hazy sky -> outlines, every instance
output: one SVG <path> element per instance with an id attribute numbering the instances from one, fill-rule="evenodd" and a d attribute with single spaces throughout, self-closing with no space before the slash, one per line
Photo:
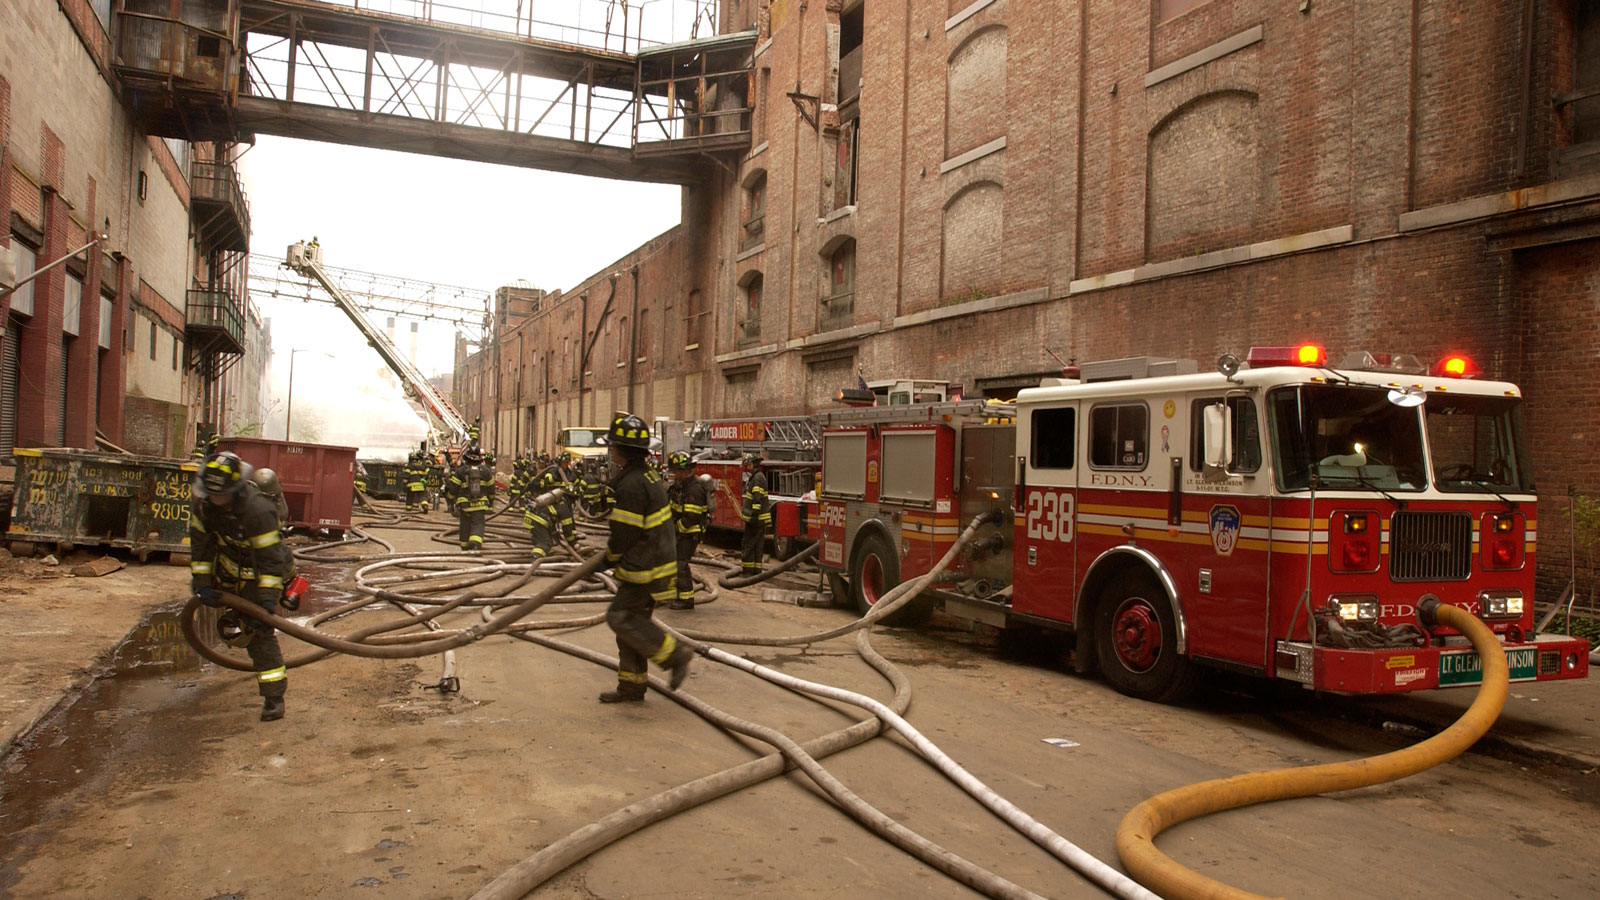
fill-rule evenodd
<path id="1" fill-rule="evenodd" d="M 289 243 L 318 237 L 326 265 L 478 289 L 484 294 L 520 279 L 547 290 L 567 289 L 679 221 L 679 187 L 618 181 L 265 136 L 244 154 L 239 169 L 250 206 L 252 253 L 282 258 Z M 321 420 L 322 442 L 354 444 L 387 456 L 421 435 L 423 428 L 353 324 L 330 305 L 252 296 L 264 316 L 272 320 L 271 412 L 266 437 L 282 438 L 292 349 L 306 350 L 296 356 L 293 407 L 295 421 Z M 687 36 L 693 0 L 649 0 L 630 11 L 635 23 L 643 6 L 647 38 L 663 41 Z M 450 0 L 432 4 L 435 16 L 487 27 L 510 27 L 494 13 L 513 13 L 528 0 Z M 454 330 L 444 324 L 421 322 L 416 360 L 427 375 L 449 370 L 453 362 Z M 607 4 L 602 0 L 543 0 L 537 11 L 541 20 L 601 28 Z M 362 0 L 360 7 L 413 15 L 420 6 L 414 0 Z M 396 322 L 396 340 L 403 351 L 410 347 L 410 321 Z M 570 29 L 558 35 L 576 41 Z"/>
<path id="2" fill-rule="evenodd" d="M 520 279 L 547 290 L 567 289 L 679 221 L 679 187 L 602 179 L 264 136 L 245 155 L 239 166 L 250 204 L 252 252 L 282 258 L 289 243 L 318 237 L 326 265 L 478 289 L 484 294 Z M 341 387 L 371 382 L 384 365 L 350 321 L 330 305 L 257 297 L 253 299 L 272 324 L 274 355 L 270 380 L 274 398 L 286 395 L 291 349 L 305 348 L 295 363 L 295 406 L 349 426 L 320 439 L 330 443 L 369 444 L 367 416 L 383 395 L 360 396 Z M 427 375 L 449 370 L 453 361 L 454 329 L 446 324 L 419 322 L 417 362 Z M 398 392 L 382 419 L 415 420 Z M 408 351 L 411 322 L 396 321 L 397 344 Z M 422 436 L 420 420 L 401 444 Z M 281 425 L 266 436 L 282 437 Z"/>

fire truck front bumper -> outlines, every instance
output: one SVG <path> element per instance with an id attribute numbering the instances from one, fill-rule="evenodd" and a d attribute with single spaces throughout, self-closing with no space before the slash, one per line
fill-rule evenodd
<path id="1" fill-rule="evenodd" d="M 1354 694 L 1383 694 L 1481 684 L 1482 668 L 1478 653 L 1469 646 L 1455 646 L 1367 650 L 1334 648 L 1293 641 L 1278 641 L 1274 657 L 1276 678 L 1297 682 L 1317 690 Z M 1511 681 L 1544 681 L 1586 678 L 1589 667 L 1589 644 L 1583 638 L 1544 634 L 1525 642 L 1504 644 Z"/>

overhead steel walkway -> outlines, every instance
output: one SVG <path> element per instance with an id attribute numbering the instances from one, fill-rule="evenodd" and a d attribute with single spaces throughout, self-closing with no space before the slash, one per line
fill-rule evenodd
<path id="1" fill-rule="evenodd" d="M 711 162 L 731 167 L 750 144 L 750 79 L 755 32 L 719 36 L 653 46 L 633 35 L 568 30 L 551 39 L 519 15 L 512 31 L 456 24 L 308 0 L 236 0 L 200 5 L 173 0 L 118 0 L 117 68 L 134 119 L 149 133 L 195 141 L 234 141 L 270 134 L 627 180 L 688 184 L 703 176 Z"/>

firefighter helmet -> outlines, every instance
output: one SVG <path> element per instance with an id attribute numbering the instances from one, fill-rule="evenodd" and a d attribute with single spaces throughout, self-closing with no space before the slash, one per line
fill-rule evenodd
<path id="1" fill-rule="evenodd" d="M 637 416 L 620 411 L 613 420 L 607 434 L 603 438 L 605 445 L 642 450 L 649 450 L 650 436 L 648 428 L 642 419 Z"/>
<path id="2" fill-rule="evenodd" d="M 745 468 L 753 469 L 759 467 L 761 460 L 757 454 L 752 453 L 748 453 L 743 456 L 743 464 Z"/>
<path id="3" fill-rule="evenodd" d="M 694 463 L 690 454 L 685 451 L 676 451 L 668 455 L 667 460 L 668 467 L 675 470 L 688 470 L 693 468 Z"/>
<path id="4" fill-rule="evenodd" d="M 253 629 L 249 623 L 236 611 L 229 609 L 220 614 L 217 621 L 217 630 L 219 639 L 228 646 L 236 648 L 246 647 L 251 641 Z"/>
<path id="5" fill-rule="evenodd" d="M 231 451 L 210 454 L 199 468 L 192 488 L 194 493 L 203 499 L 213 496 L 234 496 L 240 491 L 251 473 L 251 467 Z"/>
<path id="6" fill-rule="evenodd" d="M 479 464 L 483 461 L 483 455 L 479 448 L 475 445 L 469 445 L 462 454 L 462 461 L 473 466 Z"/>

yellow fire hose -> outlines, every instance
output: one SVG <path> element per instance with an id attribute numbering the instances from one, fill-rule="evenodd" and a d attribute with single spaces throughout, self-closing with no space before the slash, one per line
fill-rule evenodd
<path id="1" fill-rule="evenodd" d="M 1224 884 L 1178 864 L 1155 847 L 1154 837 L 1173 825 L 1208 814 L 1268 801 L 1346 790 L 1397 780 L 1446 762 L 1463 752 L 1487 732 L 1501 711 L 1508 691 L 1508 669 L 1503 649 L 1493 633 L 1473 615 L 1456 607 L 1440 604 L 1423 613 L 1467 636 L 1482 659 L 1482 682 L 1479 693 L 1467 711 L 1445 731 L 1410 747 L 1377 756 L 1339 763 L 1257 772 L 1193 784 L 1151 797 L 1131 810 L 1120 823 L 1115 843 L 1123 865 L 1135 879 L 1159 895 L 1174 900 L 1267 900 L 1262 896 Z"/>

